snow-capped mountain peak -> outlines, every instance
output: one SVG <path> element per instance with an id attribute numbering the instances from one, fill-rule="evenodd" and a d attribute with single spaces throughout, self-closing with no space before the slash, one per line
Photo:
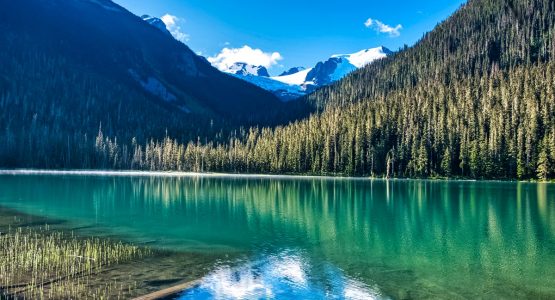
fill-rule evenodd
<path id="1" fill-rule="evenodd" d="M 312 71 L 312 68 L 308 69 L 305 69 L 288 75 L 283 75 L 272 77 L 271 78 L 278 81 L 291 85 L 302 85 L 306 83 L 307 76 L 310 71 Z"/>
<path id="2" fill-rule="evenodd" d="M 345 77 L 346 75 L 371 63 L 379 59 L 384 58 L 392 53 L 390 50 L 382 46 L 382 47 L 367 49 L 351 54 L 347 54 L 333 55 L 331 58 L 324 62 L 319 62 L 307 75 L 306 80 L 319 87 L 330 84 Z"/>
<path id="3" fill-rule="evenodd" d="M 262 66 L 254 66 L 238 62 L 221 71 L 228 73 L 274 93 L 283 100 L 286 101 L 298 98 L 311 92 L 320 87 L 323 87 L 341 79 L 350 73 L 367 65 L 379 59 L 384 58 L 394 52 L 384 47 L 378 47 L 376 48 L 367 49 L 351 54 L 346 54 L 334 55 L 325 61 L 319 62 L 313 68 L 295 67 L 277 76 L 270 77 L 266 68 Z"/>
<path id="4" fill-rule="evenodd" d="M 146 22 L 165 33 L 171 36 L 171 34 L 167 28 L 166 24 L 159 18 L 150 16 L 148 15 L 143 15 L 141 18 Z"/>
<path id="5" fill-rule="evenodd" d="M 376 48 L 366 49 L 355 53 L 349 54 L 343 54 L 333 55 L 332 58 L 343 58 L 347 60 L 351 64 L 357 68 L 361 68 L 374 61 L 378 59 L 384 58 L 389 55 L 393 53 L 393 52 L 385 47 L 381 46 Z"/>
<path id="6" fill-rule="evenodd" d="M 306 68 L 304 67 L 294 67 L 284 72 L 279 75 L 280 77 L 283 76 L 293 75 L 293 74 L 306 70 Z"/>
<path id="7" fill-rule="evenodd" d="M 270 76 L 267 69 L 263 66 L 255 66 L 247 64 L 248 63 L 237 62 L 230 66 L 228 69 L 224 70 L 224 72 L 236 75 L 248 76 L 249 75 L 265 77 L 270 77 Z"/>

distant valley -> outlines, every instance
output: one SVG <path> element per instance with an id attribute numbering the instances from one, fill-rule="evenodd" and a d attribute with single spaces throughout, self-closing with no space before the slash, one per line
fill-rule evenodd
<path id="1" fill-rule="evenodd" d="M 333 83 L 343 78 L 353 71 L 360 69 L 376 60 L 381 59 L 394 53 L 385 47 L 381 46 L 376 48 L 362 50 L 356 53 L 335 55 L 324 61 L 318 62 L 313 68 L 298 67 L 294 67 L 284 72 L 277 76 L 270 76 L 267 69 L 262 66 L 254 66 L 243 63 L 237 63 L 221 71 L 231 74 L 239 78 L 252 83 L 264 89 L 272 92 L 277 96 L 284 101 L 293 100 L 308 94 L 319 88 Z"/>
<path id="2" fill-rule="evenodd" d="M 243 62 L 237 62 L 228 66 L 221 67 L 220 71 L 224 72 L 251 83 L 273 93 L 283 101 L 288 101 L 297 99 L 314 91 L 319 88 L 333 83 L 343 78 L 350 73 L 367 65 L 379 59 L 381 59 L 393 54 L 393 51 L 383 46 L 367 49 L 351 54 L 341 54 L 333 55 L 327 59 L 319 62 L 314 66 L 310 68 L 301 66 L 293 67 L 286 71 L 276 76 L 271 76 L 266 67 L 253 65 Z M 167 34 L 171 35 L 163 21 L 159 18 L 143 15 L 143 20 Z"/>

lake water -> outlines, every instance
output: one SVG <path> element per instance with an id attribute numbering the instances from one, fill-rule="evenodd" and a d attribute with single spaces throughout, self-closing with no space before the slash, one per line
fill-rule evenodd
<path id="1" fill-rule="evenodd" d="M 5 175 L 0 175 L 0 205 L 20 212 L 66 221 L 95 235 L 116 236 L 131 242 L 149 242 L 150 246 L 192 253 L 231 254 L 229 262 L 223 261 L 196 287 L 180 295 L 179 299 L 244 298 L 317 299 L 332 298 L 336 299 L 509 298 L 555 298 L 555 185 L 530 183 L 397 180 L 353 180 L 349 179 L 185 176 L 181 177 L 42 175 Z"/>

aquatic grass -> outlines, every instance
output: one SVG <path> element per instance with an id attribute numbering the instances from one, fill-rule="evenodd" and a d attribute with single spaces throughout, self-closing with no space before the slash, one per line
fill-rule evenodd
<path id="1" fill-rule="evenodd" d="M 106 270 L 115 265 L 137 259 L 143 258 L 152 254 L 150 249 L 105 239 L 93 238 L 80 238 L 71 233 L 52 231 L 47 227 L 39 229 L 19 228 L 14 230 L 10 229 L 0 235 L 0 296 L 16 298 L 46 299 L 53 298 L 98 298 L 114 297 L 114 292 L 118 295 L 127 288 L 116 282 L 111 282 L 100 287 L 89 288 L 90 277 Z"/>

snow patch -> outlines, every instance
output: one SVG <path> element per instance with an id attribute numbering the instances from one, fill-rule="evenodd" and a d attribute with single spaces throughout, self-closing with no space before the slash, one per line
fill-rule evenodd
<path id="1" fill-rule="evenodd" d="M 312 69 L 311 67 L 310 69 L 306 69 L 290 75 L 271 77 L 272 79 L 291 85 L 302 85 L 306 83 L 307 76 L 308 74 Z"/>
<path id="2" fill-rule="evenodd" d="M 199 76 L 199 71 L 197 67 L 197 65 L 195 61 L 195 56 L 196 55 L 191 52 L 185 52 L 181 54 L 180 58 L 181 64 L 178 65 L 178 68 L 185 73 L 186 76 L 194 77 Z"/>
<path id="3" fill-rule="evenodd" d="M 161 98 L 167 102 L 173 102 L 177 100 L 176 96 L 167 90 L 167 88 L 157 79 L 153 77 L 149 76 L 146 80 L 142 80 L 138 74 L 133 70 L 129 70 L 129 72 L 134 79 L 141 84 L 144 89 L 153 95 Z"/>
<path id="4" fill-rule="evenodd" d="M 379 47 L 375 48 L 363 50 L 352 54 L 345 54 L 333 55 L 332 58 L 343 58 L 350 62 L 354 66 L 357 68 L 361 68 L 369 64 L 378 59 L 381 59 L 387 57 L 387 55 L 391 54 L 391 51 L 384 47 Z"/>
<path id="5" fill-rule="evenodd" d="M 339 62 L 337 64 L 335 71 L 331 74 L 330 75 L 330 81 L 332 82 L 340 80 L 348 74 L 356 70 L 358 68 L 347 59 L 341 58 Z"/>
<path id="6" fill-rule="evenodd" d="M 265 77 L 261 76 L 247 75 L 246 76 L 240 75 L 232 75 L 241 79 L 249 82 L 259 87 L 272 92 L 277 96 L 283 101 L 288 101 L 296 99 L 306 94 L 304 87 L 297 85 L 293 85 L 285 83 L 278 81 L 273 78 Z"/>
<path id="7" fill-rule="evenodd" d="M 305 67 L 293 67 L 279 75 L 280 76 L 284 76 L 291 75 L 297 73 L 306 69 Z"/>
<path id="8" fill-rule="evenodd" d="M 148 15 L 145 15 L 141 17 L 143 20 L 152 26 L 158 29 L 164 33 L 168 35 L 172 36 L 166 25 L 160 18 L 152 17 Z"/>
<path id="9" fill-rule="evenodd" d="M 232 65 L 228 68 L 224 70 L 224 72 L 236 75 L 241 75 L 245 76 L 250 75 L 266 77 L 269 77 L 269 74 L 267 70 L 264 66 L 256 66 L 241 62 L 237 62 Z"/>
<path id="10" fill-rule="evenodd" d="M 385 47 L 376 47 L 378 48 L 367 49 L 351 54 L 344 54 L 334 55 L 326 61 L 320 62 L 313 68 L 305 69 L 301 67 L 292 68 L 278 76 L 269 77 L 266 69 L 262 66 L 256 66 L 241 62 L 236 62 L 231 65 L 223 65 L 221 61 L 211 58 L 207 60 L 222 71 L 254 84 L 273 93 L 283 100 L 292 100 L 303 96 L 311 92 L 320 87 L 330 84 L 343 78 L 350 73 L 375 61 L 386 57 L 393 53 Z"/>
<path id="11" fill-rule="evenodd" d="M 148 77 L 147 81 L 142 81 L 140 82 L 143 87 L 144 88 L 151 93 L 157 96 L 158 96 L 167 102 L 172 102 L 177 100 L 177 97 L 168 91 L 164 85 L 157 79 L 153 77 Z"/>

